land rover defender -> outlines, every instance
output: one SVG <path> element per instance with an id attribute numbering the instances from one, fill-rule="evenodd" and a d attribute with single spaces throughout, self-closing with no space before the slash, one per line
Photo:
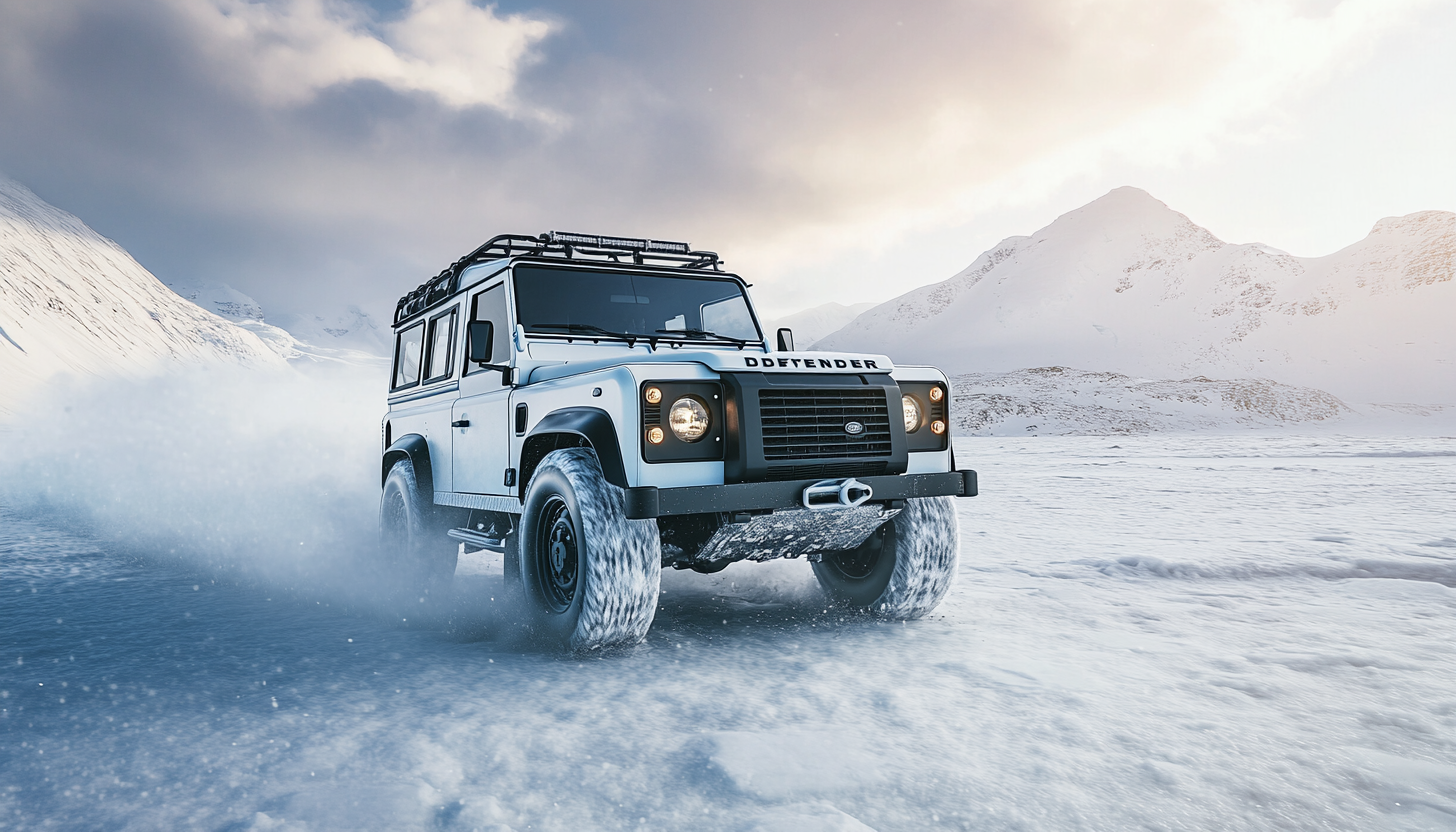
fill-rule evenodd
<path id="1" fill-rule="evenodd" d="M 677 242 L 552 232 L 495 237 L 399 300 L 393 320 L 395 343 L 387 411 L 382 423 L 381 546 L 397 578 L 423 594 L 448 586 L 460 552 L 486 550 L 504 555 L 504 577 L 520 599 L 532 633 L 578 651 L 641 641 L 653 621 L 663 567 L 715 572 L 736 561 L 804 558 L 833 602 L 896 620 L 923 616 L 944 598 L 956 570 L 960 542 L 953 498 L 976 495 L 976 473 L 956 468 L 950 443 L 949 380 L 935 368 L 895 366 L 887 356 L 794 350 L 791 331 L 764 334 L 742 278 L 726 271 L 718 255 Z"/>

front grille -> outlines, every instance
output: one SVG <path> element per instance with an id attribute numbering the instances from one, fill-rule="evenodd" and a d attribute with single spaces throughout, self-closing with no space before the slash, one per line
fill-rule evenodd
<path id="1" fill-rule="evenodd" d="M 776 387 L 759 390 L 759 400 L 764 459 L 772 465 L 775 461 L 792 461 L 824 459 L 859 459 L 891 456 L 890 418 L 883 388 L 790 388 Z M 846 432 L 845 425 L 851 421 L 861 422 L 865 430 L 855 436 Z"/>
<path id="2" fill-rule="evenodd" d="M 834 479 L 852 477 L 878 476 L 885 473 L 888 466 L 886 461 L 867 461 L 850 462 L 769 466 L 766 479 L 770 481 L 783 481 L 803 479 Z"/>

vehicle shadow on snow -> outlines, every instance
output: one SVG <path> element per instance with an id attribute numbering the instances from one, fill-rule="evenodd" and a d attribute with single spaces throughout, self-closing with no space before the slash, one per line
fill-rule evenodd
<path id="1" fill-rule="evenodd" d="M 753 642 L 782 637 L 786 633 L 846 633 L 875 623 L 871 616 L 830 605 L 816 584 L 808 564 L 801 561 L 735 564 L 711 576 L 686 571 L 664 570 L 656 615 L 645 646 L 704 640 L 745 640 Z M 524 653 L 561 652 L 537 642 L 522 623 L 528 618 L 516 593 L 506 584 L 499 560 L 488 556 L 463 559 L 447 597 L 420 605 L 410 617 L 410 624 L 437 629 L 450 641 L 489 644 L 499 651 Z M 635 645 L 591 655 L 614 655 L 632 653 L 643 646 Z"/>

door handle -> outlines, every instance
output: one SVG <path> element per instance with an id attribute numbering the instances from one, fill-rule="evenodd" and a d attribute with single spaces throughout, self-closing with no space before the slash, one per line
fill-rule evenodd
<path id="1" fill-rule="evenodd" d="M 451 422 L 451 428 L 468 428 L 470 425 L 470 421 L 462 419 Z"/>

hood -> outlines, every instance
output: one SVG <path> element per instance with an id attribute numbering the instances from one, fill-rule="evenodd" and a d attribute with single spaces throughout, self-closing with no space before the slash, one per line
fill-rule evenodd
<path id="1" fill-rule="evenodd" d="M 862 374 L 866 372 L 887 373 L 894 369 L 893 361 L 883 355 L 836 352 L 802 351 L 765 353 L 760 350 L 698 350 L 661 347 L 653 351 L 644 344 L 630 349 L 624 344 L 609 348 L 599 345 L 589 349 L 558 344 L 537 343 L 530 344 L 530 359 L 518 361 L 528 384 L 623 364 L 683 363 L 688 362 L 701 364 L 716 372 L 815 373 Z"/>

